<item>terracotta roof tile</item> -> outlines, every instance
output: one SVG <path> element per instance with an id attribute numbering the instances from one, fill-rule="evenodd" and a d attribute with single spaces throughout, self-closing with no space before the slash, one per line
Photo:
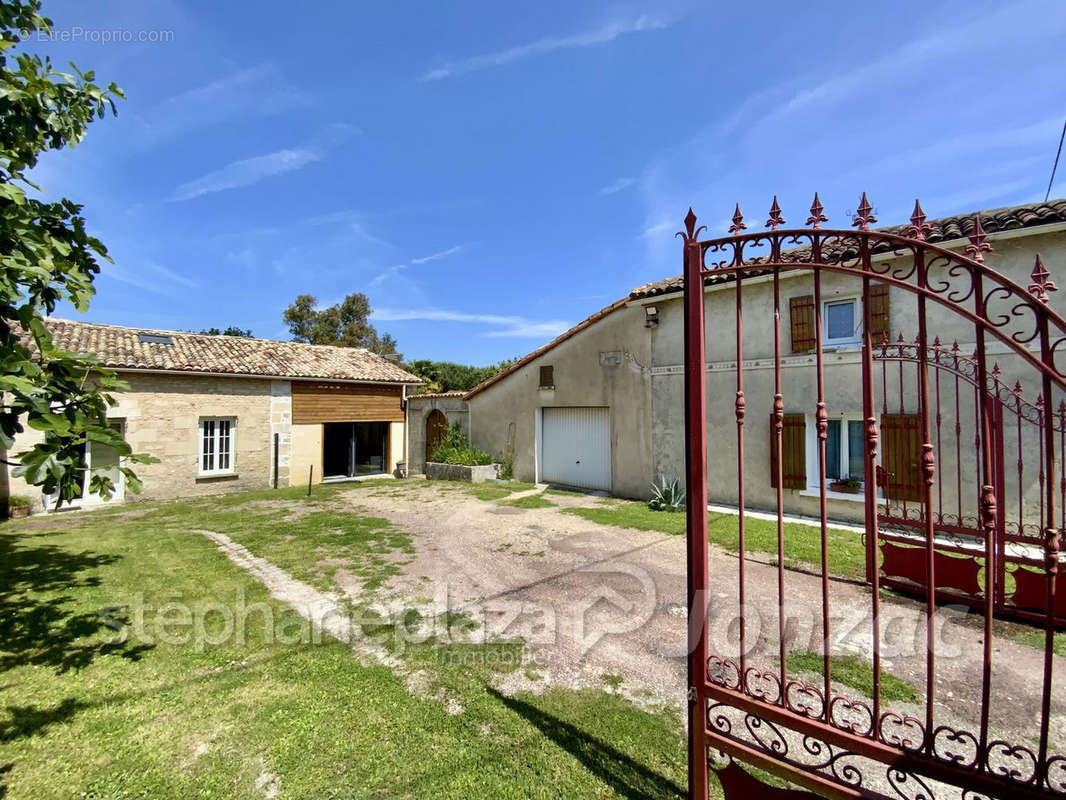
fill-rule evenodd
<path id="1" fill-rule="evenodd" d="M 421 379 L 386 359 L 365 349 L 277 341 L 245 337 L 200 335 L 185 332 L 132 328 L 49 318 L 45 322 L 57 346 L 72 351 L 94 355 L 105 366 L 112 368 L 159 370 L 187 373 L 216 373 L 291 378 L 307 378 L 392 383 L 422 383 Z M 168 338 L 172 343 L 145 341 L 143 335 Z"/>
<path id="2" fill-rule="evenodd" d="M 988 234 L 1055 223 L 1066 222 L 1066 199 L 1055 199 L 1050 201 L 979 211 L 984 229 Z M 967 238 L 974 226 L 974 212 L 927 221 L 932 229 L 926 239 L 933 243 L 939 243 Z M 630 299 L 640 299 L 680 291 L 684 286 L 683 276 L 676 276 L 635 287 L 630 294 Z M 909 225 L 899 225 L 877 228 L 882 232 L 903 235 Z M 798 248 L 788 252 L 792 259 L 802 256 L 808 248 Z M 707 276 L 705 283 L 710 284 L 723 280 L 732 280 L 732 275 L 717 279 L 713 276 Z M 761 259 L 754 258 L 746 261 L 757 265 Z M 844 254 L 837 252 L 837 257 Z"/>

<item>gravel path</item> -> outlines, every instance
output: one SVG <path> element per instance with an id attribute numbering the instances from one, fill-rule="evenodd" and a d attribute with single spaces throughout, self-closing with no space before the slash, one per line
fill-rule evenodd
<path id="1" fill-rule="evenodd" d="M 400 597 L 429 597 L 484 620 L 488 630 L 499 635 L 521 635 L 531 642 L 537 680 L 517 670 L 504 688 L 539 691 L 549 686 L 588 687 L 618 684 L 632 697 L 682 705 L 685 692 L 685 543 L 683 537 L 599 525 L 560 511 L 562 506 L 593 506 L 603 501 L 594 497 L 545 495 L 560 507 L 539 509 L 508 508 L 426 482 L 410 481 L 402 490 L 356 490 L 342 500 L 388 519 L 412 536 L 417 556 L 390 585 Z M 935 722 L 977 729 L 983 656 L 980 617 L 963 609 L 940 608 L 936 614 L 937 646 Z M 1014 627 L 1004 622 L 993 644 L 992 735 L 1031 745 L 1040 706 L 1042 653 L 1004 635 Z M 881 616 L 883 667 L 925 693 L 924 606 L 909 599 L 884 595 Z M 756 559 L 748 560 L 748 641 L 756 644 L 748 662 L 770 669 L 778 664 L 777 569 Z M 830 588 L 832 653 L 866 655 L 871 651 L 870 591 L 864 584 L 834 579 Z M 787 649 L 821 652 L 821 581 L 816 575 L 786 569 Z M 712 620 L 709 633 L 712 652 L 736 655 L 737 557 L 712 546 L 710 559 Z M 1053 702 L 1053 739 L 1066 743 L 1066 692 L 1057 692 Z M 899 711 L 924 716 L 922 706 L 896 703 Z M 1066 660 L 1056 657 L 1056 675 L 1065 675 Z M 855 689 L 834 687 L 855 697 Z"/>

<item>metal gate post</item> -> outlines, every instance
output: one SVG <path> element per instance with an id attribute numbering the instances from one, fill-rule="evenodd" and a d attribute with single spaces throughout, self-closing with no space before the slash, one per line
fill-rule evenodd
<path id="1" fill-rule="evenodd" d="M 702 274 L 702 250 L 698 240 L 695 215 L 690 207 L 685 219 L 684 246 L 684 306 L 686 477 L 688 625 L 689 779 L 689 800 L 706 800 L 708 793 L 708 768 L 706 726 L 706 700 L 703 688 L 706 682 L 707 648 L 706 636 L 708 571 L 707 550 L 706 389 L 703 279 Z"/>

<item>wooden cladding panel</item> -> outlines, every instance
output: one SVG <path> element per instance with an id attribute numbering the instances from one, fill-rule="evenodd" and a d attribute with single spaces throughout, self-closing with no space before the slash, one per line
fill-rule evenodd
<path id="1" fill-rule="evenodd" d="M 292 423 L 361 422 L 379 421 L 402 422 L 404 418 L 402 403 L 402 390 L 400 386 L 383 386 L 367 384 L 347 384 L 313 381 L 292 381 Z"/>

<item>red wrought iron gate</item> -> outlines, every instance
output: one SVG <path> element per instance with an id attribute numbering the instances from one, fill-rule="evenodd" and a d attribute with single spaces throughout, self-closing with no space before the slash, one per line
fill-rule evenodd
<path id="1" fill-rule="evenodd" d="M 1062 401 L 1066 394 L 1066 321 L 1048 308 L 1048 293 L 1056 290 L 1038 256 L 1027 288 L 984 264 L 990 245 L 977 218 L 963 255 L 927 242 L 927 219 L 918 204 L 904 234 L 871 230 L 872 209 L 864 193 L 850 230 L 830 229 L 816 194 L 805 228 L 787 229 L 775 197 L 764 231 L 749 232 L 738 207 L 728 237 L 706 240 L 690 208 L 684 230 L 685 417 L 688 524 L 690 797 L 705 798 L 712 769 L 731 798 L 772 795 L 736 763 L 758 767 L 825 796 L 841 798 L 1042 798 L 1066 796 L 1066 758 L 1062 753 L 1062 700 L 1054 693 L 1054 639 L 1061 559 L 1060 538 L 1066 483 L 1059 471 L 1064 453 Z M 837 582 L 830 505 L 843 501 L 828 485 L 833 477 L 843 486 L 860 486 L 869 588 Z M 983 576 L 966 587 L 980 622 L 958 653 L 947 652 L 941 637 L 944 560 L 963 557 Z M 716 592 L 735 586 L 728 608 L 709 611 L 707 515 L 708 494 L 736 502 L 736 572 L 714 574 Z M 955 331 L 972 340 L 973 415 L 955 414 L 945 447 L 940 337 Z M 913 386 L 899 379 L 900 409 L 888 409 L 889 379 L 874 360 L 885 343 L 874 335 L 885 296 L 895 297 L 892 315 L 916 322 L 917 338 L 899 360 L 913 363 Z M 1039 621 L 1043 648 L 1020 673 L 1024 652 L 996 661 L 1012 644 L 996 639 L 992 621 L 1008 597 L 1007 574 L 1020 571 L 1010 598 L 1024 585 L 1026 616 Z M 836 680 L 835 610 L 867 605 L 860 626 L 871 687 L 863 693 Z M 915 652 L 892 657 L 920 673 L 918 698 L 904 701 L 886 692 L 888 627 L 901 621 L 915 625 Z M 812 302 L 789 305 L 813 310 L 812 331 L 794 325 L 791 339 L 811 334 L 813 353 L 787 356 L 782 328 L 783 296 L 798 280 L 811 282 Z M 775 505 L 776 561 L 769 566 L 748 560 L 746 507 Z M 793 607 L 814 610 L 820 678 L 792 666 Z M 791 526 L 788 514 L 816 508 L 817 576 L 788 573 L 791 542 L 812 534 Z M 999 389 L 1015 381 L 1018 414 L 1017 488 L 1005 481 L 1005 398 Z M 901 577 L 885 573 L 904 547 L 907 574 L 922 600 L 882 599 L 882 586 Z M 786 420 L 812 420 L 809 446 L 799 455 L 802 439 L 786 431 Z M 971 535 L 964 556 L 949 549 L 962 534 Z M 796 474 L 806 462 L 815 476 L 805 487 Z M 1007 532 L 1008 503 L 1017 508 L 1016 530 Z M 1007 557 L 1009 542 L 1025 546 L 1024 556 Z M 747 432 L 769 418 L 769 436 Z M 896 493 L 905 491 L 909 509 L 894 506 Z M 744 315 L 772 312 L 745 327 Z M 726 617 L 726 636 L 709 634 Z M 725 435 L 725 417 L 735 420 L 735 433 Z M 708 446 L 716 453 L 713 473 L 708 471 Z M 731 451 L 737 468 L 722 472 Z M 708 352 L 718 367 L 708 379 Z M 714 336 L 707 338 L 706 319 L 714 320 Z"/>

